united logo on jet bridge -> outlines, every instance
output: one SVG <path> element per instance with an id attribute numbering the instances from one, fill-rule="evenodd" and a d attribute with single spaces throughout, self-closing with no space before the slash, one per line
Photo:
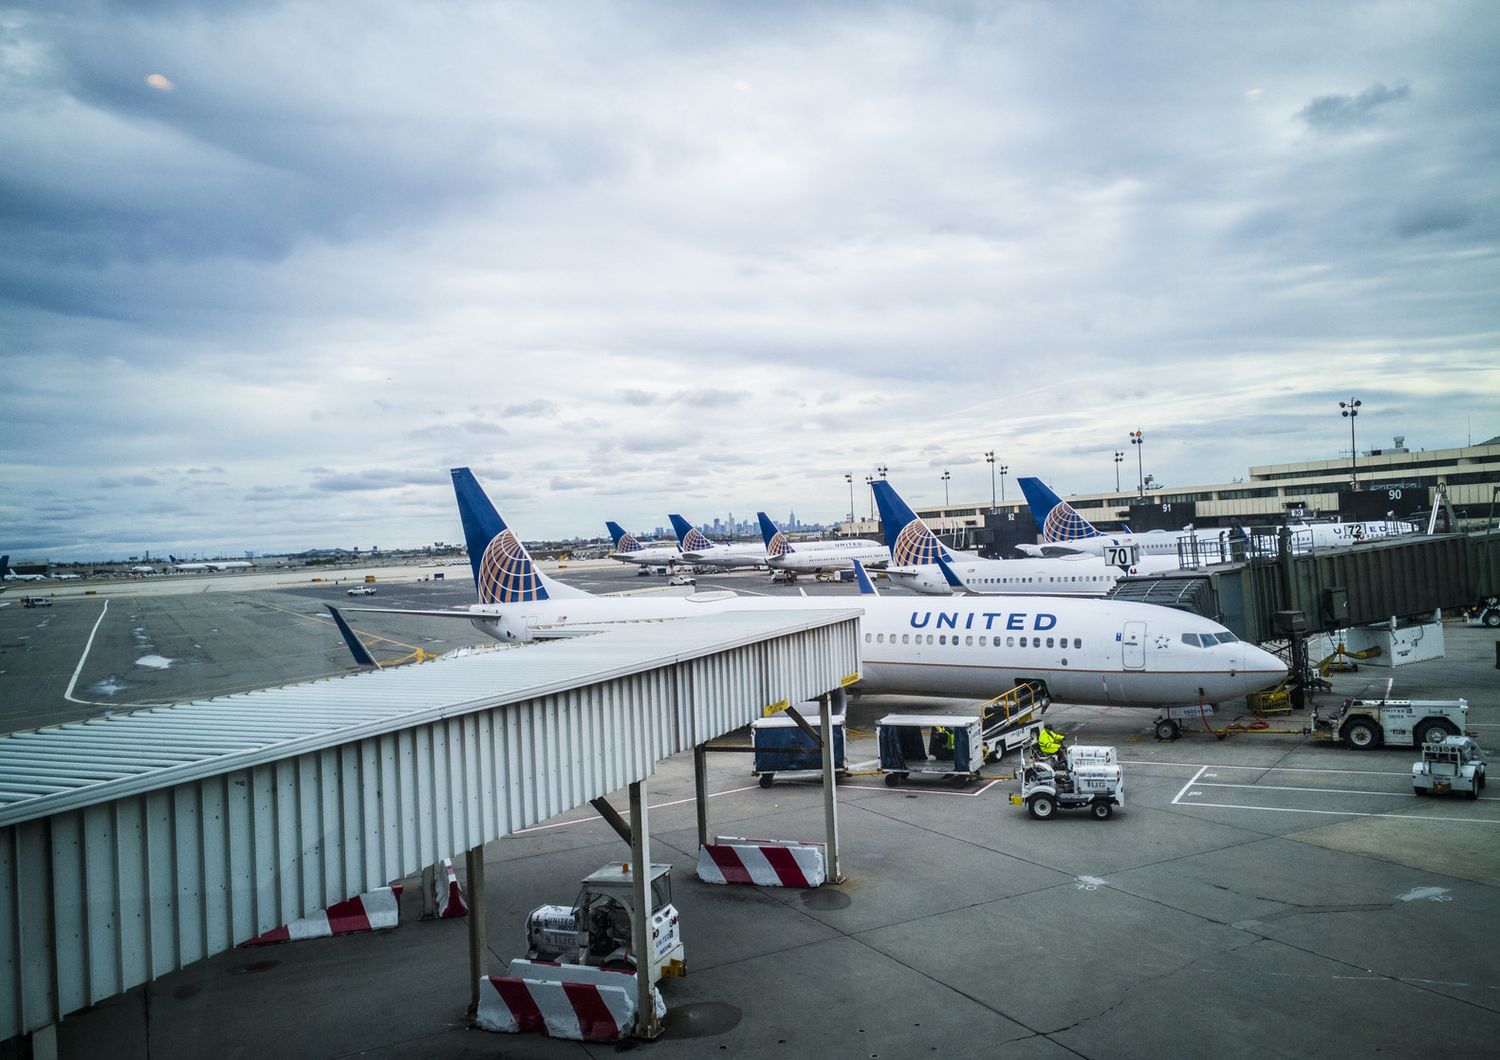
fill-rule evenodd
<path id="1" fill-rule="evenodd" d="M 934 629 L 957 629 L 972 630 L 976 628 L 976 619 L 982 620 L 978 627 L 983 631 L 995 630 L 997 622 L 1004 621 L 998 628 L 1009 631 L 1046 631 L 1054 629 L 1057 623 L 1057 616 L 1051 613 L 1001 612 L 971 612 L 965 615 L 958 612 L 935 612 L 935 624 L 933 611 L 913 611 L 910 618 L 910 626 L 915 629 L 925 628 L 932 622 Z M 960 626 L 960 617 L 964 620 Z M 1027 625 L 1028 618 L 1032 623 Z"/>

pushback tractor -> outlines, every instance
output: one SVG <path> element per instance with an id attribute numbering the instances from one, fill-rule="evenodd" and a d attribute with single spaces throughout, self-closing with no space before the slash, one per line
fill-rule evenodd
<path id="1" fill-rule="evenodd" d="M 1043 757 L 1030 754 L 1022 748 L 1021 793 L 1010 796 L 1012 804 L 1025 805 L 1030 816 L 1039 820 L 1051 819 L 1059 809 L 1087 808 L 1096 819 L 1105 820 L 1111 817 L 1115 809 L 1124 805 L 1124 789 L 1122 773 L 1113 747 L 1077 745 L 1066 747 L 1055 757 Z"/>

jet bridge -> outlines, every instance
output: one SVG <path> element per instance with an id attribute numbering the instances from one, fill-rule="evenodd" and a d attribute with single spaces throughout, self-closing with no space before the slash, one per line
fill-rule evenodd
<path id="1" fill-rule="evenodd" d="M 524 649 L 470 651 L 416 667 L 370 672 L 0 736 L 0 1040 L 31 1033 L 34 1056 L 55 1055 L 56 1023 L 68 1014 L 229 948 L 272 928 L 466 851 L 469 855 L 471 984 L 484 970 L 483 844 L 517 831 L 627 787 L 631 794 L 633 863 L 648 864 L 643 787 L 658 761 L 750 723 L 768 704 L 823 699 L 823 714 L 859 672 L 858 611 L 706 615 L 691 622 L 626 625 L 568 642 Z M 825 807 L 836 868 L 836 813 L 830 784 Z M 698 777 L 700 838 L 707 830 L 701 768 Z"/>
<path id="2" fill-rule="evenodd" d="M 1500 531 L 1470 534 L 1412 535 L 1294 555 L 1287 541 L 1277 555 L 1157 576 L 1127 578 L 1116 584 L 1111 597 L 1162 604 L 1205 615 L 1223 623 L 1243 639 L 1259 643 L 1287 638 L 1288 631 L 1278 613 L 1301 612 L 1306 633 L 1330 632 L 1350 626 L 1374 624 L 1398 616 L 1429 615 L 1440 609 L 1463 607 L 1484 596 L 1500 594 Z"/>

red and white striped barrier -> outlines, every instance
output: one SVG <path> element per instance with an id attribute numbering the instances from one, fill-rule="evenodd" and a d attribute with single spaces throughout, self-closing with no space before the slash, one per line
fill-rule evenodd
<path id="1" fill-rule="evenodd" d="M 403 887 L 397 885 L 377 889 L 336 904 L 326 909 L 267 932 L 240 944 L 246 947 L 392 928 L 399 926 L 399 899 Z"/>
<path id="2" fill-rule="evenodd" d="M 541 1033 L 550 1037 L 593 1042 L 615 1041 L 633 1032 L 637 1020 L 636 978 L 633 972 L 551 962 L 513 960 L 508 977 L 489 976 L 481 980 L 481 995 L 475 1025 L 482 1029 L 504 1033 Z M 653 1003 L 659 1019 L 666 1012 L 659 993 L 653 989 Z"/>
<path id="3" fill-rule="evenodd" d="M 438 866 L 439 870 L 436 877 L 435 895 L 436 917 L 440 919 L 464 917 L 467 913 L 468 908 L 451 859 L 443 859 Z"/>
<path id="4" fill-rule="evenodd" d="M 714 843 L 700 846 L 697 871 L 700 881 L 717 884 L 741 884 L 811 888 L 826 882 L 826 844 L 718 836 Z"/>

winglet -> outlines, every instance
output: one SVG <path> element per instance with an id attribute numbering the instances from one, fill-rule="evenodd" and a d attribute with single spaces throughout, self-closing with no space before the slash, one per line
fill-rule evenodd
<path id="1" fill-rule="evenodd" d="M 956 575 L 949 563 L 943 556 L 939 555 L 936 561 L 950 587 L 956 589 L 961 592 L 966 591 L 967 587 L 963 581 Z"/>
<path id="2" fill-rule="evenodd" d="M 381 669 L 380 665 L 369 651 L 362 643 L 336 607 L 330 604 L 326 605 L 338 629 L 343 637 L 353 656 L 356 664 Z"/>
<path id="3" fill-rule="evenodd" d="M 855 558 L 852 562 L 856 580 L 861 595 L 879 595 L 863 564 L 859 559 Z"/>

